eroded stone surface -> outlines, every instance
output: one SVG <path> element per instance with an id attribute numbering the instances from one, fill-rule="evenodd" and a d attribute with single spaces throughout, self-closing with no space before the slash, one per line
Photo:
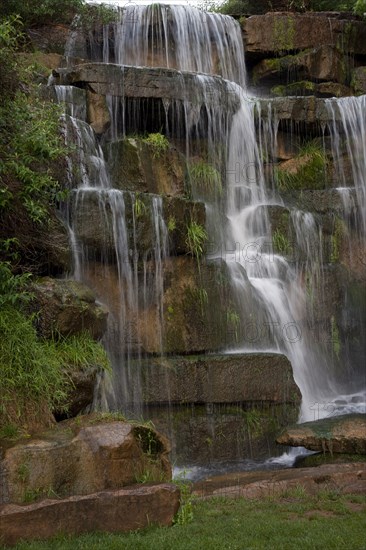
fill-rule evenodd
<path id="1" fill-rule="evenodd" d="M 234 354 L 178 357 L 152 358 L 145 361 L 143 369 L 143 398 L 146 403 L 215 403 L 231 403 L 249 401 L 255 402 L 268 401 L 274 403 L 299 402 L 300 392 L 293 379 L 290 361 L 282 354 L 258 353 L 256 354 Z"/>
<path id="2" fill-rule="evenodd" d="M 38 499 L 50 494 L 63 496 L 88 494 L 109 489 L 116 489 L 134 483 L 148 470 L 150 475 L 149 479 L 166 480 L 171 479 L 171 468 L 167 456 L 170 449 L 168 441 L 162 436 L 150 428 L 137 425 L 132 425 L 122 421 L 101 422 L 81 427 L 74 421 L 41 436 L 11 444 L 3 442 L 1 446 L 1 456 L 0 469 L 2 473 L 0 481 L 0 503 L 23 503 L 31 498 Z"/>
<path id="3" fill-rule="evenodd" d="M 252 499 L 271 497 L 279 497 L 290 490 L 295 490 L 301 487 L 309 494 L 316 494 L 321 491 L 328 490 L 334 490 L 342 494 L 352 493 L 357 494 L 364 494 L 366 489 L 366 464 L 362 463 L 322 465 L 316 468 L 300 468 L 275 471 L 263 471 L 229 474 L 208 479 L 197 483 L 194 488 L 194 493 L 200 496 L 211 496 L 242 497 Z"/>
<path id="4" fill-rule="evenodd" d="M 14 545 L 21 539 L 29 540 L 36 539 L 47 539 L 58 534 L 79 535 L 83 533 L 96 531 L 116 533 L 132 531 L 146 527 L 152 524 L 163 526 L 171 525 L 174 517 L 179 508 L 179 489 L 174 485 L 165 483 L 157 485 L 143 485 L 117 490 L 107 490 L 83 496 L 73 496 L 59 500 L 52 500 L 48 499 L 41 502 L 21 506 L 13 504 L 0 506 L 0 538 L 6 545 Z"/>
<path id="5" fill-rule="evenodd" d="M 277 438 L 277 442 L 281 444 L 295 446 L 302 446 L 311 450 L 335 453 L 347 453 L 366 454 L 366 415 L 357 414 L 345 415 L 322 419 L 317 421 L 300 424 L 287 429 Z"/>
<path id="6" fill-rule="evenodd" d="M 284 13 L 268 13 L 264 15 L 251 16 L 242 22 L 246 55 L 251 58 L 273 52 L 294 51 L 317 47 L 321 45 L 340 48 L 342 51 L 366 55 L 366 24 L 361 21 L 340 19 L 326 15 L 308 13 L 304 14 Z"/>
<path id="7" fill-rule="evenodd" d="M 53 333 L 58 333 L 64 336 L 79 334 L 82 332 L 89 332 L 91 336 L 97 339 L 102 336 L 106 328 L 107 316 L 108 314 L 105 308 L 95 303 L 96 298 L 91 289 L 81 282 L 73 280 L 68 280 L 54 279 L 50 277 L 46 277 L 33 284 L 32 291 L 34 294 L 34 299 L 32 305 L 39 313 L 37 319 L 37 328 L 43 337 L 52 337 Z"/>

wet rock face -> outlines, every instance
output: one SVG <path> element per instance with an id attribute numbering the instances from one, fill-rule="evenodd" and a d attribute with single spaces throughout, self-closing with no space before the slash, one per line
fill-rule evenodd
<path id="1" fill-rule="evenodd" d="M 93 292 L 84 284 L 74 280 L 62 280 L 46 277 L 33 284 L 32 289 L 34 296 L 32 303 L 32 308 L 39 313 L 37 320 L 37 327 L 40 334 L 46 338 L 51 338 L 53 333 L 58 333 L 64 336 L 80 334 L 82 332 L 89 332 L 92 337 L 96 339 L 101 338 L 106 328 L 108 314 L 105 308 L 96 304 Z"/>
<path id="2" fill-rule="evenodd" d="M 215 84 L 215 93 L 207 94 L 206 88 L 201 85 L 194 73 L 186 73 L 172 69 L 124 66 L 112 64 L 98 63 L 87 63 L 68 69 L 59 69 L 53 72 L 57 82 L 62 84 L 86 87 L 92 92 L 96 94 L 127 98 L 146 98 L 165 99 L 183 101 L 195 105 L 208 104 L 214 106 L 225 105 L 229 111 L 235 112 L 239 106 L 239 99 L 232 91 L 225 80 L 218 76 L 210 77 Z"/>
<path id="3" fill-rule="evenodd" d="M 45 539 L 53 537 L 58 534 L 75 536 L 83 533 L 99 531 L 115 533 L 134 531 L 145 528 L 152 524 L 162 526 L 172 525 L 173 519 L 179 508 L 179 490 L 176 485 L 166 484 L 139 486 L 116 490 L 106 490 L 83 496 L 73 496 L 59 500 L 45 500 L 41 502 L 22 506 L 11 504 L 0 507 L 0 538 L 8 545 L 14 545 L 21 539 L 31 540 L 40 538 Z"/>
<path id="4" fill-rule="evenodd" d="M 339 48 L 343 51 L 362 55 L 366 55 L 366 24 L 361 21 L 336 19 L 325 14 L 321 16 L 309 13 L 304 14 L 268 13 L 260 16 L 253 16 L 245 19 L 242 24 L 244 36 L 245 50 L 248 59 L 257 58 L 271 52 L 288 52 L 316 47 L 320 44 Z"/>
<path id="5" fill-rule="evenodd" d="M 7 446 L 2 446 L 1 463 L 0 504 L 9 503 L 21 504 L 55 494 L 61 497 L 65 496 L 90 494 L 99 491 L 120 488 L 137 482 L 145 476 L 150 480 L 162 481 L 171 479 L 171 467 L 168 459 L 169 445 L 165 438 L 150 428 L 119 421 L 92 423 L 80 428 L 75 420 L 71 427 L 60 425 L 54 431 L 39 437 Z"/>
<path id="6" fill-rule="evenodd" d="M 255 354 L 215 355 L 160 358 L 147 360 L 143 368 L 143 394 L 144 402 L 152 404 L 181 403 L 232 403 L 250 401 L 255 402 L 286 403 L 299 403 L 301 396 L 299 390 L 293 379 L 291 364 L 285 356 L 280 354 L 259 353 Z"/>
<path id="7" fill-rule="evenodd" d="M 278 96 L 315 95 L 319 97 L 340 97 L 364 92 L 362 66 L 354 71 L 354 55 L 359 58 L 356 64 L 361 64 L 366 52 L 365 46 L 366 24 L 361 20 L 335 18 L 333 14 L 324 13 L 312 14 L 268 13 L 264 15 L 248 17 L 242 24 L 247 61 L 249 65 L 253 86 L 259 86 L 263 93 Z"/>
<path id="8" fill-rule="evenodd" d="M 277 439 L 277 442 L 284 445 L 301 446 L 311 450 L 335 453 L 345 453 L 366 454 L 366 415 L 357 414 L 333 417 L 297 425 L 284 431 Z"/>

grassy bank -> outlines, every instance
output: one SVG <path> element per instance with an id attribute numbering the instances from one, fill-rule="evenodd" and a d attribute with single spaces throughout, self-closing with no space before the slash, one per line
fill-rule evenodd
<path id="1" fill-rule="evenodd" d="M 170 528 L 160 528 L 152 527 L 146 530 L 125 535 L 90 534 L 75 538 L 60 537 L 44 543 L 24 543 L 17 546 L 17 550 L 39 550 L 43 549 L 64 550 L 86 549 L 91 550 L 152 549 L 167 550 L 204 550 L 297 549 L 313 549 L 361 550 L 366 548 L 366 496 L 340 496 L 333 492 L 325 492 L 314 497 L 306 496 L 301 488 L 275 500 L 249 501 L 241 499 L 218 498 L 195 502 L 193 520 L 186 525 L 175 525 Z"/>

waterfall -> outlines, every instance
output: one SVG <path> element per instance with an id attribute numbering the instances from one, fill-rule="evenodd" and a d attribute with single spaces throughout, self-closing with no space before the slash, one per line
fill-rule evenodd
<path id="1" fill-rule="evenodd" d="M 366 95 L 356 97 L 347 97 L 336 100 L 328 99 L 326 105 L 332 121 L 328 126 L 331 137 L 331 149 L 336 168 L 336 179 L 340 183 L 338 190 L 342 197 L 347 220 L 354 215 L 358 233 L 362 236 L 366 236 L 366 157 L 365 153 L 366 135 Z M 345 165 L 346 160 L 351 164 L 351 174 Z"/>
<path id="2" fill-rule="evenodd" d="M 104 344 L 111 360 L 114 373 L 113 380 L 98 381 L 94 401 L 94 408 L 124 409 L 131 417 L 142 415 L 139 359 L 142 355 L 140 333 L 141 312 L 148 311 L 151 306 L 156 309 L 158 349 L 162 349 L 162 336 L 161 332 L 163 281 L 162 264 L 168 253 L 168 236 L 162 208 L 162 198 L 158 196 L 141 197 L 137 194 L 112 188 L 108 169 L 101 146 L 97 141 L 91 126 L 84 121 L 85 112 L 74 106 L 75 95 L 80 91 L 70 86 L 54 86 L 58 101 L 64 105 L 63 130 L 66 143 L 73 147 L 67 159 L 69 183 L 71 194 L 66 214 L 74 262 L 74 278 L 88 283 L 96 292 L 98 299 L 107 306 L 110 312 Z M 146 223 L 151 234 L 150 245 L 142 254 L 137 248 L 136 219 L 141 215 L 147 216 Z M 144 270 L 143 281 L 139 280 L 139 261 L 143 262 Z M 94 263 L 97 255 L 101 254 L 102 271 Z M 128 227 L 128 221 L 132 222 L 132 231 Z"/>
<path id="3" fill-rule="evenodd" d="M 177 80 L 185 91 L 185 71 L 196 73 L 190 81 L 196 92 L 195 100 L 162 98 L 154 126 L 171 138 L 184 141 L 185 155 L 189 165 L 201 152 L 198 144 L 204 137 L 207 141 L 206 161 L 216 170 L 223 190 L 207 193 L 191 178 L 193 199 L 205 201 L 210 247 L 209 258 L 221 258 L 227 264 L 238 323 L 238 344 L 225 351 L 274 350 L 285 354 L 291 361 L 295 379 L 302 393 L 301 420 L 306 421 L 332 413 L 356 409 L 360 400 L 356 394 L 347 395 L 338 381 L 326 347 L 314 335 L 312 302 L 308 298 L 312 288 L 322 289 L 323 236 L 313 214 L 288 207 L 294 234 L 292 257 L 276 250 L 270 216 L 271 207 L 286 207 L 275 192 L 273 175 L 265 170 L 263 159 L 276 156 L 278 124 L 275 110 L 269 107 L 266 121 L 261 116 L 259 103 L 246 92 L 244 55 L 239 25 L 231 17 L 204 13 L 187 6 L 130 6 L 118 12 L 118 20 L 91 34 L 85 47 L 91 61 L 120 64 L 122 73 L 127 65 L 172 68 L 180 71 Z M 70 229 L 75 253 L 76 275 L 98 289 L 111 311 L 106 341 L 116 373 L 113 389 L 100 399 L 113 408 L 123 408 L 138 414 L 141 401 L 138 362 L 144 354 L 140 340 L 140 327 L 156 322 L 158 349 L 163 350 L 162 318 L 162 301 L 164 289 L 163 265 L 168 253 L 168 239 L 161 198 L 147 194 L 143 197 L 133 193 L 112 188 L 102 150 L 89 126 L 70 112 L 68 124 L 80 149 L 76 163 L 79 171 L 78 186 L 73 193 Z M 365 97 L 328 101 L 328 108 L 334 119 L 328 130 L 332 137 L 332 150 L 340 177 L 347 214 L 356 210 L 358 232 L 365 232 Z M 111 127 L 102 138 L 107 142 L 113 142 L 133 131 L 148 131 L 148 113 L 143 110 L 144 98 L 131 101 L 110 95 L 107 100 L 111 121 Z M 137 219 L 143 210 L 149 217 L 150 244 L 142 253 L 137 242 Z M 99 224 L 104 227 L 102 261 L 103 273 L 93 272 L 93 261 L 97 257 L 94 229 Z M 350 191 L 341 153 L 341 133 L 352 165 L 354 192 Z M 239 102 L 235 114 L 228 113 L 227 102 L 222 102 L 223 93 Z M 102 293 L 101 286 L 110 284 L 116 294 Z M 67 47 L 68 57 L 73 58 L 72 44 Z M 105 260 L 112 257 L 113 269 Z M 91 211 L 89 221 L 82 219 Z M 126 339 L 126 329 L 132 336 Z"/>
<path id="4" fill-rule="evenodd" d="M 127 4 L 125 8 L 119 10 L 118 20 L 103 27 L 102 35 L 92 35 L 89 42 L 90 56 L 93 60 L 123 65 L 176 68 L 185 71 L 220 75 L 229 80 L 243 85 L 245 81 L 245 68 L 242 39 L 239 25 L 229 16 L 201 12 L 196 8 L 180 5 L 171 6 L 158 4 L 144 5 Z"/>

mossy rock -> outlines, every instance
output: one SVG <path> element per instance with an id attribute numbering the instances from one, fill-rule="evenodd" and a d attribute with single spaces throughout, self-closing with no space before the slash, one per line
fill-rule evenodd
<path id="1" fill-rule="evenodd" d="M 350 414 L 330 417 L 315 421 L 296 425 L 287 429 L 277 438 L 277 442 L 284 445 L 301 446 L 311 450 L 333 453 L 340 453 L 359 454 L 366 455 L 366 414 Z"/>

